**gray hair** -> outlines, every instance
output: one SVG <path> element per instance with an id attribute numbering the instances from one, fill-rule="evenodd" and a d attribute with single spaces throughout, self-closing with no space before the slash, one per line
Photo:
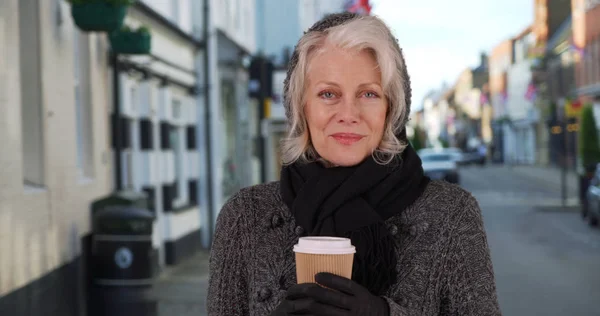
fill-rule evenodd
<path id="1" fill-rule="evenodd" d="M 384 22 L 375 16 L 359 16 L 346 13 L 328 16 L 313 26 L 299 41 L 294 52 L 284 87 L 284 101 L 289 125 L 287 137 L 282 141 L 282 163 L 286 166 L 297 161 L 308 162 L 316 160 L 320 157 L 311 143 L 304 110 L 305 103 L 304 96 L 308 67 L 312 58 L 320 53 L 326 45 L 332 45 L 346 50 L 359 51 L 366 50 L 372 53 L 379 67 L 384 92 L 389 105 L 382 140 L 372 154 L 375 161 L 381 164 L 386 164 L 392 161 L 395 156 L 403 152 L 407 145 L 406 139 L 397 135 L 404 131 L 410 106 L 410 82 L 402 54 L 397 42 Z"/>

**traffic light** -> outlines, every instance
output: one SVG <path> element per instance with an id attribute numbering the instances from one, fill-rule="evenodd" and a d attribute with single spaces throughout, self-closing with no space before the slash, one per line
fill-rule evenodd
<path id="1" fill-rule="evenodd" d="M 256 56 L 252 59 L 249 70 L 250 80 L 248 89 L 250 97 L 258 99 L 263 98 L 271 98 L 273 95 L 273 75 L 274 67 L 273 63 L 269 60 L 261 56 Z"/>

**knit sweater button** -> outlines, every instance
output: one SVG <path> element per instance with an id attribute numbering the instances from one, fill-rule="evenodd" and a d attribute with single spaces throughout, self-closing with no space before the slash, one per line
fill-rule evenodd
<path id="1" fill-rule="evenodd" d="M 276 214 L 272 217 L 271 222 L 271 226 L 274 228 L 280 227 L 283 223 L 283 221 L 282 217 Z"/>
<path id="2" fill-rule="evenodd" d="M 411 236 L 416 236 L 418 234 L 419 230 L 419 229 L 418 225 L 414 225 L 409 228 L 409 232 Z"/>
<path id="3" fill-rule="evenodd" d="M 389 233 L 393 236 L 397 235 L 398 231 L 398 227 L 397 226 L 392 224 L 388 227 L 389 229 Z"/>
<path id="4" fill-rule="evenodd" d="M 408 299 L 405 297 L 401 297 L 399 301 L 399 304 L 404 307 L 407 307 L 408 303 Z"/>
<path id="5" fill-rule="evenodd" d="M 297 226 L 295 229 L 295 234 L 298 236 L 302 236 L 304 234 L 304 230 L 301 226 Z"/>
<path id="6" fill-rule="evenodd" d="M 258 300 L 262 302 L 263 302 L 270 298 L 272 294 L 272 292 L 270 289 L 266 288 L 263 288 L 259 290 L 257 294 L 258 294 Z"/>

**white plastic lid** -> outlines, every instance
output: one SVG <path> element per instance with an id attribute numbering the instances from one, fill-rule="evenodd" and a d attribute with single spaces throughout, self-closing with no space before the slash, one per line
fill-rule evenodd
<path id="1" fill-rule="evenodd" d="M 351 244 L 351 240 L 347 238 L 318 236 L 312 236 L 310 237 L 300 237 L 298 243 L 294 247 L 294 252 L 313 254 L 352 254 L 356 252 L 355 247 Z"/>

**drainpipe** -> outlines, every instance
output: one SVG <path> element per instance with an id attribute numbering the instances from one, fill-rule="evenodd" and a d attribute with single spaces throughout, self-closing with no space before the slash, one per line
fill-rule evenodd
<path id="1" fill-rule="evenodd" d="M 206 157 L 207 192 L 207 224 L 209 240 L 208 245 L 209 249 L 212 245 L 213 231 L 213 186 L 212 188 L 213 182 L 212 159 L 211 155 L 212 151 L 211 136 L 212 115 L 211 111 L 210 94 L 210 68 L 208 42 L 209 44 L 209 20 L 210 16 L 209 5 L 209 0 L 203 0 L 203 22 L 204 58 L 204 89 L 203 89 L 205 104 L 205 121 Z"/>
<path id="2" fill-rule="evenodd" d="M 121 136 L 123 127 L 121 123 L 120 84 L 118 57 L 118 53 L 111 52 L 110 54 L 113 67 L 113 106 L 114 104 L 113 113 L 114 142 L 115 164 L 115 177 L 116 191 L 120 191 L 123 187 L 122 178 L 122 163 L 121 159 L 122 145 L 122 140 Z"/>

